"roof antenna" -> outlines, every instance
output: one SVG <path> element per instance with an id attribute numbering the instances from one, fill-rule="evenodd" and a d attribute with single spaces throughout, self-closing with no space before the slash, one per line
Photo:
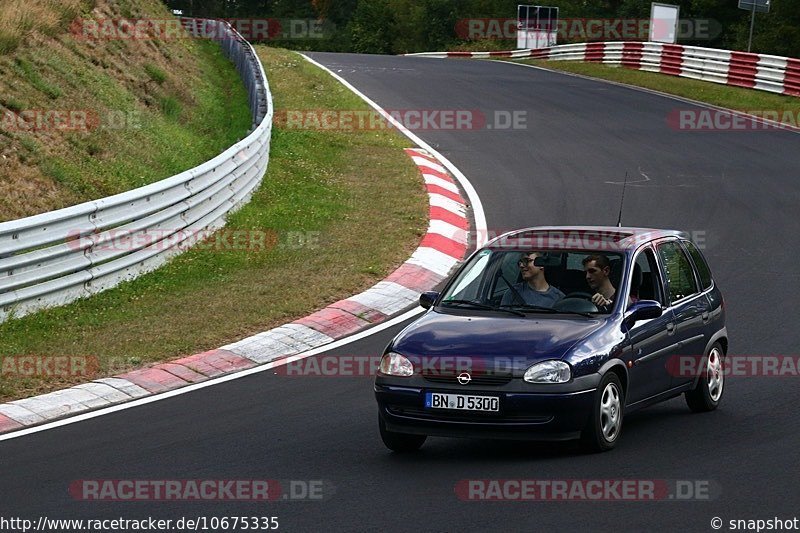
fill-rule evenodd
<path id="1" fill-rule="evenodd" d="M 624 196 L 627 183 L 628 176 L 628 172 L 626 170 L 625 179 L 623 185 L 623 187 L 620 206 L 617 224 L 617 227 L 621 227 L 621 221 L 623 209 L 624 201 Z"/>

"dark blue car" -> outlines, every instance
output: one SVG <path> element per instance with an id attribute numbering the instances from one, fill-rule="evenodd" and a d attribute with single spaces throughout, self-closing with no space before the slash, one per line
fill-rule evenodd
<path id="1" fill-rule="evenodd" d="M 428 435 L 547 440 L 580 439 L 586 448 L 596 451 L 610 450 L 618 442 L 625 413 L 683 394 L 691 411 L 711 411 L 719 405 L 724 385 L 723 363 L 728 344 L 722 295 L 699 248 L 681 231 L 606 227 L 538 227 L 511 232 L 495 239 L 476 251 L 447 283 L 442 293 L 423 293 L 419 303 L 429 311 L 398 334 L 386 348 L 375 383 L 380 433 L 387 447 L 397 452 L 418 450 Z"/>

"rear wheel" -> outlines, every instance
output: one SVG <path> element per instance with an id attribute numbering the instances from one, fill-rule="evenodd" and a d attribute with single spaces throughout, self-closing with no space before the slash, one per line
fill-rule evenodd
<path id="1" fill-rule="evenodd" d="M 617 375 L 613 372 L 607 372 L 603 377 L 597 390 L 591 416 L 581 436 L 582 447 L 586 450 L 592 452 L 600 452 L 612 449 L 618 441 L 622 426 L 624 406 L 624 395 L 621 383 Z"/>
<path id="2" fill-rule="evenodd" d="M 381 437 L 386 447 L 395 452 L 410 452 L 417 451 L 424 443 L 427 438 L 427 435 L 408 434 L 395 432 L 387 430 L 383 419 L 379 414 L 379 429 Z"/>
<path id="3" fill-rule="evenodd" d="M 714 343 L 705 359 L 705 366 L 699 379 L 696 388 L 685 393 L 686 403 L 693 412 L 708 412 L 716 409 L 720 402 L 723 393 L 724 381 L 724 353 L 720 343 Z"/>

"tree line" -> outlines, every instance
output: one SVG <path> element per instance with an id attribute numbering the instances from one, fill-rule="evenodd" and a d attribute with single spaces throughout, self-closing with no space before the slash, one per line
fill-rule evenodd
<path id="1" fill-rule="evenodd" d="M 168 7 L 181 10 L 185 15 L 207 18 L 263 18 L 283 21 L 283 32 L 270 38 L 273 43 L 287 48 L 387 54 L 456 49 L 514 49 L 515 42 L 508 29 L 494 19 L 516 19 L 518 0 L 164 0 Z M 750 13 L 738 8 L 738 0 L 670 0 L 680 7 L 679 43 L 746 51 L 750 25 Z M 626 21 L 650 19 L 650 2 L 639 0 L 554 0 L 550 5 L 559 8 L 559 17 L 562 21 L 559 43 L 592 40 L 617 40 L 613 31 Z M 800 57 L 800 0 L 772 0 L 769 14 L 756 13 L 753 52 Z M 318 20 L 314 30 L 304 27 L 303 20 Z M 634 36 L 646 41 L 646 30 L 644 36 Z"/>

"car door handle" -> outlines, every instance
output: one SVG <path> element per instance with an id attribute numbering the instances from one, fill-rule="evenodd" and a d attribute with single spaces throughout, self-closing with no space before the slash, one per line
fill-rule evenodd
<path id="1" fill-rule="evenodd" d="M 708 322 L 708 321 L 710 317 L 710 312 L 708 311 L 704 311 L 701 316 L 703 323 Z"/>
<path id="2" fill-rule="evenodd" d="M 667 322 L 666 325 L 667 332 L 670 334 L 674 333 L 675 325 L 673 322 Z"/>

